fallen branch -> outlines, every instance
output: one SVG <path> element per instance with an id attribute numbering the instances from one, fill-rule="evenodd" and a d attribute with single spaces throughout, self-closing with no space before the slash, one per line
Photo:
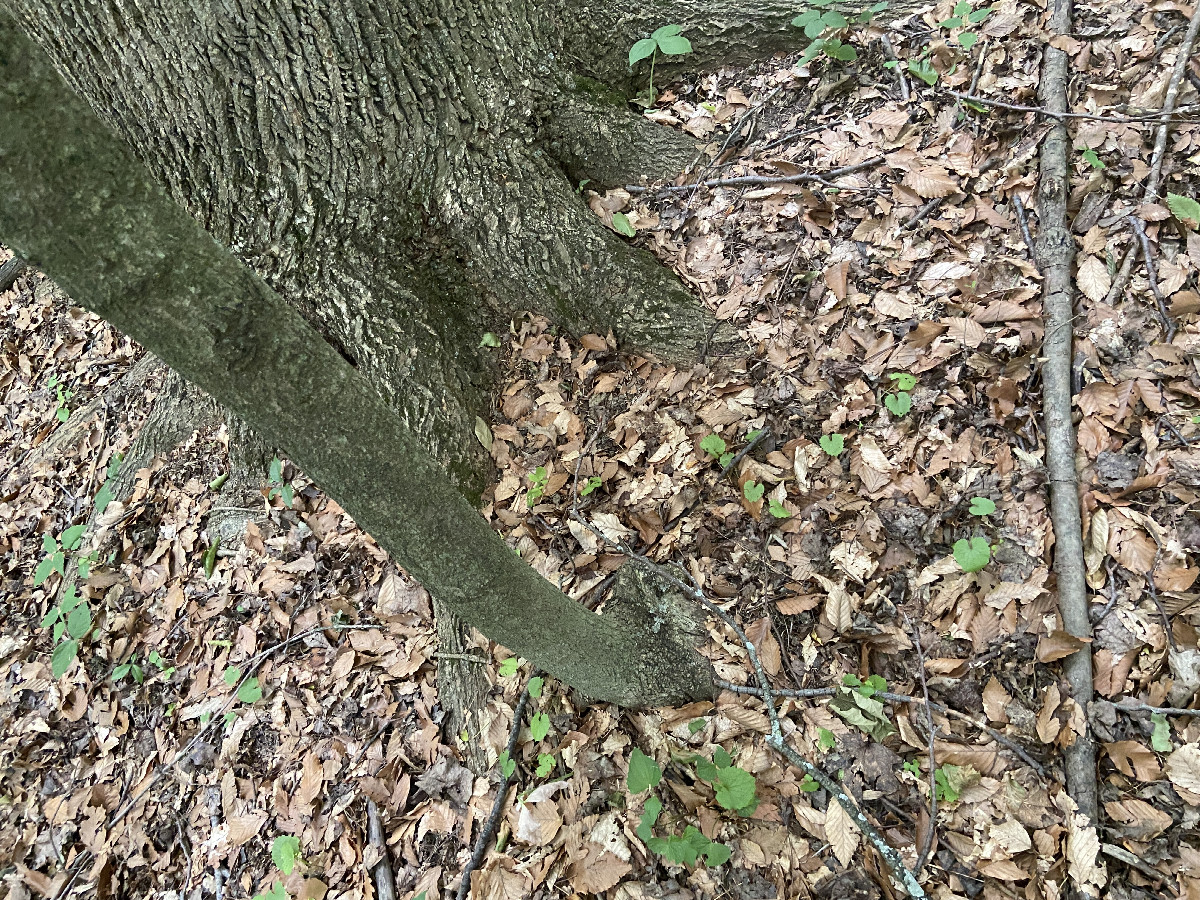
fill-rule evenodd
<path id="1" fill-rule="evenodd" d="M 0 266 L 0 292 L 4 292 L 11 288 L 17 279 L 27 267 L 25 260 L 15 255 Z"/>
<path id="2" fill-rule="evenodd" d="M 396 890 L 394 876 L 388 860 L 388 852 L 378 808 L 373 800 L 367 800 L 368 823 L 368 841 L 381 855 L 372 872 L 375 888 L 375 894 L 378 900 L 396 900 Z"/>
<path id="3" fill-rule="evenodd" d="M 471 875 L 481 864 L 498 825 L 504 809 L 511 778 L 501 770 L 501 779 L 490 815 L 478 837 L 471 857 L 463 870 L 459 887 L 456 896 L 456 900 L 464 900 L 469 896 Z M 513 723 L 506 749 L 509 760 L 513 759 L 524 714 L 530 698 L 528 682 L 519 699 L 515 709 Z M 535 671 L 531 677 L 535 677 L 540 673 Z"/>
<path id="4" fill-rule="evenodd" d="M 634 195 L 641 195 L 655 196 L 692 191 L 700 188 L 762 186 L 803 183 L 818 183 L 828 187 L 840 187 L 832 183 L 832 179 L 873 167 L 885 161 L 885 157 L 880 155 L 861 162 L 818 174 L 801 174 L 785 176 L 768 176 L 756 175 L 714 179 L 681 185 L 668 185 L 655 188 L 635 185 L 626 185 L 625 190 Z"/>
<path id="5" fill-rule="evenodd" d="M 1159 287 L 1157 275 L 1153 260 L 1152 249 L 1142 221 L 1134 215 L 1129 215 L 1128 220 L 1137 238 L 1141 248 L 1150 287 L 1156 302 L 1158 312 L 1165 336 L 1165 343 L 1170 344 L 1173 340 L 1176 330 L 1168 312 L 1165 300 Z"/>
<path id="6" fill-rule="evenodd" d="M 894 47 L 887 34 L 882 34 L 880 38 L 881 43 L 890 61 L 894 63 L 894 68 L 899 84 L 902 102 L 907 103 L 911 100 L 911 94 L 908 82 L 902 68 L 903 64 L 900 62 L 896 53 Z"/>
<path id="7" fill-rule="evenodd" d="M 1154 706 L 1142 703 L 1117 703 L 1113 706 L 1119 711 L 1132 713 L 1137 712 L 1148 712 L 1168 716 L 1188 716 L 1193 717 L 1200 716 L 1200 709 Z"/>
<path id="8" fill-rule="evenodd" d="M 1093 827 L 1098 821 L 1095 745 L 1086 714 L 1093 695 L 1091 635 L 1075 457 L 1075 433 L 1072 418 L 1072 354 L 1074 299 L 1072 272 L 1075 244 L 1067 223 L 1070 139 L 1064 116 L 1058 115 L 1041 148 L 1038 193 L 1039 222 L 1038 255 L 1044 265 L 1043 295 L 1046 320 L 1042 354 L 1043 408 L 1046 438 L 1046 462 L 1049 481 L 1059 608 L 1064 630 L 1083 641 L 1082 647 L 1062 661 L 1073 701 L 1084 711 L 1084 731 L 1064 752 L 1068 792 Z M 1066 112 L 1069 59 L 1065 52 L 1047 44 L 1044 52 L 1038 100 L 1052 113 Z M 1071 0 L 1055 0 L 1049 20 L 1050 34 L 1067 35 L 1071 30 Z"/>
<path id="9" fill-rule="evenodd" d="M 919 632 L 905 616 L 905 620 L 912 635 L 918 656 L 918 672 L 923 698 L 929 735 L 928 740 L 930 824 L 920 848 L 914 871 L 918 877 L 924 869 L 930 855 L 937 824 L 937 793 L 936 776 L 937 764 L 935 746 L 937 730 L 933 720 L 925 668 L 925 658 Z"/>
<path id="10" fill-rule="evenodd" d="M 1018 217 L 1018 221 L 1021 234 L 1029 252 L 1031 260 L 1036 268 L 1041 272 L 1041 266 L 1038 259 L 1032 236 L 1030 231 L 1027 212 L 1020 196 L 1015 194 L 1014 197 L 1014 204 Z"/>
<path id="11" fill-rule="evenodd" d="M 1200 23 L 1200 14 L 1194 13 L 1179 47 L 1175 64 L 1164 99 L 1149 172 L 1143 196 L 1143 202 L 1154 202 L 1158 195 L 1168 136 L 1177 98 Z M 1127 284 L 1132 270 L 1134 254 L 1132 246 L 1125 254 L 1120 268 L 1104 301 L 1104 305 L 1109 306 L 1122 294 Z"/>
<path id="12" fill-rule="evenodd" d="M 1122 124 L 1151 125 L 1161 122 L 1164 116 L 1194 111 L 1200 107 L 1193 106 L 1183 107 L 1171 113 L 1166 111 L 1135 116 L 1116 116 L 1055 110 L 1047 106 L 1040 107 L 1014 104 L 947 89 L 946 93 L 968 103 L 976 103 L 986 106 L 1020 112 L 1037 114 L 1062 122 L 1068 119 L 1080 119 Z M 1175 119 L 1176 124 L 1194 124 L 1200 120 Z"/>

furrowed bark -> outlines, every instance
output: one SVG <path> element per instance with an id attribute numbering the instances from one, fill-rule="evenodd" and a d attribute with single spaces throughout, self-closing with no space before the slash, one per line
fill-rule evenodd
<path id="1" fill-rule="evenodd" d="M 130 334 L 260 432 L 267 441 L 282 448 L 421 582 L 485 633 L 592 697 L 630 705 L 674 703 L 713 694 L 712 670 L 694 648 L 694 623 L 677 597 L 656 598 L 651 608 L 624 606 L 597 616 L 570 600 L 522 562 L 450 483 L 403 421 L 356 370 L 266 284 L 200 228 L 67 87 L 10 18 L 0 15 L 0 236 L 22 256 L 54 277 L 70 295 Z"/>

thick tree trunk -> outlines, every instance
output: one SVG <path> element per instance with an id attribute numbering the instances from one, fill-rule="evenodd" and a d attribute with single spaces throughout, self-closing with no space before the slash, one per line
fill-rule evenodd
<path id="1" fill-rule="evenodd" d="M 712 670 L 693 648 L 695 623 L 682 600 L 659 594 L 594 615 L 567 598 L 514 555 L 428 456 L 420 438 L 365 378 L 271 289 L 201 230 L 57 77 L 44 58 L 7 18 L 0 17 L 0 231 L 19 253 L 57 279 L 71 295 L 147 345 L 176 370 L 214 396 L 272 443 L 283 447 L 406 567 L 442 600 L 489 635 L 595 698 L 630 704 L 668 703 L 712 694 Z"/>

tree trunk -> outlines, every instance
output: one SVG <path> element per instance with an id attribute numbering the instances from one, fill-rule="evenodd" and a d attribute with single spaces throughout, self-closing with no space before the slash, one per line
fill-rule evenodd
<path id="1" fill-rule="evenodd" d="M 584 178 L 603 184 L 672 174 L 697 155 L 695 143 L 629 112 L 620 95 L 597 79 L 628 89 L 627 47 L 658 24 L 679 23 L 693 36 L 699 62 L 742 48 L 758 54 L 802 39 L 787 23 L 794 9 L 774 0 L 745 9 L 730 0 L 578 4 L 521 0 L 323 0 L 233 0 L 195 4 L 145 0 L 2 0 L 87 105 L 68 93 L 10 21 L 4 22 L 0 187 L 0 238 L 62 283 L 73 297 L 113 321 L 287 452 L 443 602 L 491 636 L 592 696 L 634 704 L 683 700 L 711 693 L 711 670 L 691 646 L 691 621 L 668 600 L 627 604 L 598 617 L 569 600 L 519 561 L 470 506 L 487 481 L 487 458 L 473 436 L 476 417 L 488 418 L 491 371 L 479 338 L 524 309 L 544 313 L 572 332 L 614 330 L 625 346 L 685 359 L 707 338 L 713 319 L 670 273 L 597 222 L 574 188 Z M 86 105 L 129 145 L 149 174 L 94 120 Z M 204 238 L 196 222 L 233 256 Z"/>

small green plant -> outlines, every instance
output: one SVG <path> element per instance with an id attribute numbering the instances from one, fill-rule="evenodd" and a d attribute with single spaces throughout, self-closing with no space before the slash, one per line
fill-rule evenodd
<path id="1" fill-rule="evenodd" d="M 147 658 L 149 663 L 157 668 L 165 680 L 169 680 L 176 670 L 176 667 L 168 665 L 165 659 L 155 650 L 151 650 Z"/>
<path id="2" fill-rule="evenodd" d="M 598 476 L 591 476 L 580 490 L 580 494 L 584 497 L 588 496 L 602 485 L 602 479 Z"/>
<path id="3" fill-rule="evenodd" d="M 786 508 L 780 500 L 773 497 L 769 499 L 769 512 L 774 518 L 783 519 L 791 518 L 791 514 Z"/>
<path id="4" fill-rule="evenodd" d="M 544 680 L 541 676 L 536 676 L 529 679 L 527 686 L 531 697 L 535 698 L 540 698 L 543 692 Z"/>
<path id="5" fill-rule="evenodd" d="M 58 539 L 47 533 L 43 535 L 43 549 L 46 554 L 35 570 L 33 586 L 39 586 L 55 573 L 63 576 L 65 564 L 65 552 L 77 550 L 87 525 L 75 525 L 66 529 Z M 86 577 L 86 569 L 81 572 L 81 577 Z"/>
<path id="6" fill-rule="evenodd" d="M 847 722 L 879 741 L 883 741 L 896 730 L 888 718 L 884 704 L 875 695 L 887 690 L 886 680 L 877 675 L 872 675 L 864 681 L 854 674 L 848 674 L 843 677 L 843 683 L 835 689 L 829 708 Z"/>
<path id="7" fill-rule="evenodd" d="M 851 26 L 869 24 L 876 14 L 888 9 L 888 2 L 882 0 L 850 19 L 835 9 L 827 9 L 835 0 L 808 0 L 813 8 L 804 10 L 791 21 L 792 26 L 803 29 L 805 36 L 813 40 L 798 62 L 803 65 L 822 53 L 831 59 L 841 61 L 854 61 L 859 57 L 855 48 L 836 37 L 826 36 L 828 32 L 836 32 Z"/>
<path id="8" fill-rule="evenodd" d="M 552 754 L 540 753 L 538 756 L 538 763 L 534 773 L 539 777 L 543 778 L 550 774 L 554 767 L 555 763 L 555 759 Z"/>
<path id="9" fill-rule="evenodd" d="M 511 777 L 514 773 L 516 769 L 516 762 L 510 756 L 506 749 L 500 753 L 498 761 L 502 774 L 507 778 Z"/>
<path id="10" fill-rule="evenodd" d="M 114 498 L 114 488 L 117 474 L 124 457 L 123 454 L 117 453 L 112 456 L 106 469 L 104 483 L 94 497 L 94 504 L 96 515 L 102 515 L 109 504 Z"/>
<path id="11" fill-rule="evenodd" d="M 732 759 L 724 749 L 718 747 L 714 752 L 714 759 L 712 763 L 702 759 L 697 760 L 697 776 L 713 785 L 718 803 L 724 809 L 735 811 L 740 815 L 745 817 L 751 815 L 757 806 L 755 777 L 750 773 L 732 765 Z"/>
<path id="12" fill-rule="evenodd" d="M 915 759 L 907 762 L 902 765 L 903 770 L 919 778 L 921 775 L 920 763 Z"/>
<path id="13" fill-rule="evenodd" d="M 1194 230 L 1200 227 L 1200 202 L 1188 196 L 1171 193 L 1167 193 L 1167 202 L 1169 209 L 1174 216 Z"/>
<path id="14" fill-rule="evenodd" d="M 719 435 L 714 434 L 710 434 L 700 441 L 700 449 L 713 458 L 717 459 L 722 468 L 726 467 L 732 459 L 734 454 L 730 451 L 728 451 L 726 443 Z"/>
<path id="15" fill-rule="evenodd" d="M 297 837 L 284 835 L 276 837 L 271 846 L 271 856 L 276 866 L 285 876 L 291 875 L 300 859 L 300 841 Z M 269 890 L 255 895 L 254 900 L 288 900 L 289 895 L 281 881 L 275 880 Z"/>
<path id="16" fill-rule="evenodd" d="M 129 676 L 138 684 L 142 684 L 144 680 L 144 673 L 142 668 L 135 662 L 135 658 L 131 656 L 127 662 L 117 666 L 113 669 L 112 677 L 115 682 Z"/>
<path id="17" fill-rule="evenodd" d="M 887 395 L 884 400 L 885 405 L 896 417 L 903 417 L 911 410 L 912 402 L 910 391 L 914 388 L 917 382 L 916 377 L 908 373 L 901 372 L 889 374 L 889 379 L 896 383 L 897 393 Z"/>
<path id="18" fill-rule="evenodd" d="M 92 629 L 92 621 L 87 601 L 76 593 L 72 586 L 65 592 L 59 604 L 51 609 L 42 620 L 41 628 L 52 628 L 52 638 L 57 645 L 51 653 L 51 669 L 53 677 L 57 679 L 64 675 L 78 654 L 79 644 Z"/>
<path id="19" fill-rule="evenodd" d="M 1151 746 L 1154 751 L 1162 753 L 1168 753 L 1174 749 L 1171 737 L 1170 725 L 1165 715 L 1158 713 L 1152 713 L 1151 718 L 1153 729 L 1151 737 Z"/>
<path id="20" fill-rule="evenodd" d="M 527 493 L 527 507 L 533 507 L 537 501 L 543 496 L 548 480 L 548 474 L 545 466 L 538 466 L 529 476 L 531 486 Z"/>
<path id="21" fill-rule="evenodd" d="M 969 539 L 960 539 L 954 543 L 952 550 L 954 558 L 964 572 L 972 573 L 980 571 L 987 566 L 991 558 L 991 548 L 986 538 L 976 536 Z"/>
<path id="22" fill-rule="evenodd" d="M 548 735 L 550 728 L 550 720 L 548 715 L 543 712 L 538 712 L 533 715 L 530 722 L 530 733 L 533 740 L 537 741 L 541 741 Z"/>
<path id="23" fill-rule="evenodd" d="M 941 28 L 951 29 L 964 28 L 982 22 L 992 11 L 991 6 L 972 11 L 971 4 L 966 0 L 961 0 L 954 7 L 952 17 L 938 23 Z M 958 33 L 955 39 L 964 49 L 969 50 L 978 42 L 979 36 L 971 31 L 963 31 Z"/>
<path id="24" fill-rule="evenodd" d="M 54 413 L 59 422 L 65 423 L 68 420 L 70 413 L 68 402 L 73 396 L 74 392 L 65 388 L 64 383 L 55 375 L 51 375 L 47 382 L 48 387 L 52 389 L 56 392 L 56 405 Z"/>
<path id="25" fill-rule="evenodd" d="M 836 745 L 836 736 L 831 730 L 823 728 L 818 728 L 818 747 L 823 751 L 828 751 L 833 749 Z"/>
<path id="26" fill-rule="evenodd" d="M 262 689 L 258 679 L 254 676 L 245 680 L 238 689 L 236 696 L 238 700 L 244 703 L 252 704 L 262 698 Z M 234 686 L 242 677 L 242 671 L 237 667 L 228 665 L 223 674 L 223 679 L 227 685 Z"/>
<path id="27" fill-rule="evenodd" d="M 805 774 L 799 785 L 799 789 L 804 792 L 815 792 L 820 789 L 820 784 L 809 774 Z"/>
<path id="28" fill-rule="evenodd" d="M 973 515 L 983 517 L 990 515 L 996 511 L 996 504 L 991 499 L 980 496 L 972 498 L 969 508 L 969 512 Z"/>
<path id="29" fill-rule="evenodd" d="M 202 558 L 203 569 L 206 578 L 211 578 L 215 568 L 219 546 L 219 538 L 214 534 L 209 545 Z"/>
<path id="30" fill-rule="evenodd" d="M 516 673 L 518 668 L 526 661 L 522 658 L 514 656 L 509 657 L 502 661 L 499 667 L 499 675 L 502 677 L 510 677 Z"/>
<path id="31" fill-rule="evenodd" d="M 692 51 L 691 41 L 681 36 L 682 26 L 671 24 L 662 27 L 654 31 L 649 38 L 644 38 L 634 43 L 629 52 L 629 65 L 631 70 L 639 61 L 650 58 L 649 82 L 647 106 L 653 105 L 656 99 L 653 82 L 655 64 L 659 53 L 669 56 L 689 55 Z"/>
<path id="32" fill-rule="evenodd" d="M 819 438 L 819 445 L 824 452 L 831 457 L 837 457 L 843 452 L 845 444 L 845 439 L 843 435 L 835 433 L 823 435 Z"/>
<path id="33" fill-rule="evenodd" d="M 498 348 L 502 345 L 497 335 L 491 332 L 485 332 L 482 337 L 479 346 L 482 348 Z"/>
<path id="34" fill-rule="evenodd" d="M 636 230 L 630 222 L 625 213 L 621 212 L 615 212 L 612 217 L 612 221 L 613 229 L 624 236 L 633 237 L 636 235 Z"/>
<path id="35" fill-rule="evenodd" d="M 284 480 L 283 475 L 282 461 L 276 456 L 270 463 L 268 474 L 268 482 L 270 486 L 268 493 L 268 500 L 272 500 L 277 496 L 281 497 L 285 506 L 291 508 L 294 497 L 294 491 L 292 485 Z"/>
<path id="36" fill-rule="evenodd" d="M 1106 164 L 1101 160 L 1095 150 L 1091 149 L 1085 149 L 1081 155 L 1082 159 L 1095 170 L 1102 170 L 1106 168 Z"/>
<path id="37" fill-rule="evenodd" d="M 652 794 L 644 804 L 642 818 L 636 830 L 638 836 L 652 852 L 660 853 L 666 860 L 677 865 L 695 866 L 702 857 L 708 866 L 721 865 L 729 859 L 731 850 L 727 845 L 711 841 L 693 825 L 687 825 L 681 835 L 654 836 L 653 829 L 663 808 L 661 800 Z M 727 763 L 724 767 L 701 760 L 710 769 L 696 771 L 703 778 L 706 771 L 714 780 L 719 802 L 732 804 L 746 797 L 744 777 L 729 774 L 721 775 L 732 768 L 727 752 L 720 750 L 714 755 L 718 763 Z M 663 772 L 651 758 L 635 747 L 631 754 L 627 786 L 632 793 L 639 793 L 659 785 Z M 750 792 L 748 804 L 755 804 L 753 776 L 737 768 L 745 778 L 750 778 Z"/>
<path id="38" fill-rule="evenodd" d="M 939 801 L 952 803 L 959 799 L 963 790 L 977 778 L 977 773 L 969 766 L 959 766 L 946 763 L 939 767 L 934 774 L 937 796 Z"/>
<path id="39" fill-rule="evenodd" d="M 750 480 L 745 483 L 743 487 L 743 494 L 746 500 L 752 503 L 756 502 L 762 499 L 766 487 L 761 483 Z"/>
<path id="40" fill-rule="evenodd" d="M 939 74 L 925 54 L 915 59 L 906 60 L 905 66 L 910 74 L 932 87 L 936 84 L 939 78 Z M 883 64 L 889 68 L 895 68 L 898 64 L 892 60 Z"/>
<path id="41" fill-rule="evenodd" d="M 689 734 L 694 735 L 696 734 L 704 728 L 706 724 L 706 720 L 702 718 L 698 718 L 690 721 L 688 724 Z"/>

